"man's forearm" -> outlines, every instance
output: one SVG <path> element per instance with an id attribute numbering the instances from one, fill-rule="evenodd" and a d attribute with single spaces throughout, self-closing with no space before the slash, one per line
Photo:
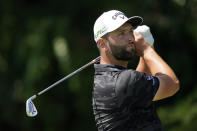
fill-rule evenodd
<path id="1" fill-rule="evenodd" d="M 155 49 L 149 48 L 146 52 L 143 57 L 144 61 L 149 68 L 153 76 L 154 74 L 154 76 L 158 73 L 166 74 L 170 76 L 173 80 L 176 80 L 177 78 L 175 74 L 169 65 L 153 50 Z"/>
<path id="2" fill-rule="evenodd" d="M 154 98 L 154 100 L 157 100 L 165 98 L 171 96 L 176 93 L 179 89 L 179 81 L 174 72 L 170 67 L 153 49 L 149 47 L 144 53 L 144 55 L 143 57 L 146 64 L 149 68 L 153 76 L 154 76 L 158 77 L 160 81 L 160 85 L 159 89 L 156 94 Z"/>
<path id="3" fill-rule="evenodd" d="M 151 73 L 144 60 L 142 57 L 140 57 L 138 65 L 136 69 L 136 71 L 143 72 L 147 74 L 151 75 Z"/>
<path id="4" fill-rule="evenodd" d="M 156 76 L 159 80 L 159 87 L 153 100 L 158 100 L 174 95 L 179 89 L 179 81 L 175 74 L 168 64 L 159 56 L 155 50 L 148 45 L 148 44 L 140 34 L 134 32 L 136 43 L 136 49 L 137 55 L 142 57 L 144 61 L 145 64 L 148 68 L 153 76 Z M 141 71 L 145 71 L 146 68 L 142 68 L 146 66 L 143 66 L 141 64 L 140 62 L 137 70 Z"/>

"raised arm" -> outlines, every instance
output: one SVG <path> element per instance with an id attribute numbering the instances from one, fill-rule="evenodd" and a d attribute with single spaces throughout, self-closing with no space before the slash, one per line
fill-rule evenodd
<path id="1" fill-rule="evenodd" d="M 143 26 L 138 26 L 134 31 L 140 34 L 144 37 L 144 41 L 145 39 L 151 47 L 154 48 L 153 43 L 154 45 L 154 39 L 150 31 L 150 28 L 146 25 L 141 25 Z M 151 75 L 151 73 L 144 60 L 143 57 L 140 57 L 140 59 L 138 65 L 136 69 L 136 71 L 143 72 L 147 74 Z"/>
<path id="2" fill-rule="evenodd" d="M 163 99 L 170 96 L 174 95 L 179 89 L 179 81 L 175 74 L 168 64 L 160 57 L 154 49 L 150 47 L 141 35 L 137 33 L 134 33 L 136 38 L 136 46 L 137 54 L 142 57 L 144 61 L 149 69 L 152 75 L 158 77 L 160 84 L 159 88 L 153 100 L 158 100 Z"/>
<path id="3" fill-rule="evenodd" d="M 136 69 L 136 71 L 143 72 L 147 74 L 151 75 L 151 73 L 144 60 L 143 57 L 140 57 L 138 65 Z"/>

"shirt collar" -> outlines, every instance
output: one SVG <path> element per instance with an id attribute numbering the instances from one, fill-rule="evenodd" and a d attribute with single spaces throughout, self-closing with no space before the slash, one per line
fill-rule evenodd
<path id="1" fill-rule="evenodd" d="M 120 66 L 109 64 L 94 64 L 94 66 L 95 70 L 100 72 L 101 70 L 101 72 L 104 71 L 119 71 L 127 69 L 127 68 Z"/>

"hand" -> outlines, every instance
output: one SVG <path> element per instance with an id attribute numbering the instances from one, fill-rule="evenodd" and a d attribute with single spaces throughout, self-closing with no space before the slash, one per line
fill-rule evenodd
<path id="1" fill-rule="evenodd" d="M 139 26 L 133 31 L 139 33 L 140 34 L 144 37 L 145 41 L 147 41 L 150 46 L 153 47 L 154 41 L 154 39 L 150 31 L 150 28 L 148 26 L 144 25 L 140 26 Z"/>
<path id="2" fill-rule="evenodd" d="M 145 41 L 144 37 L 140 34 L 134 31 L 135 41 L 136 52 L 138 56 L 144 56 L 145 49 L 146 50 L 149 48 L 151 48 L 147 41 Z"/>

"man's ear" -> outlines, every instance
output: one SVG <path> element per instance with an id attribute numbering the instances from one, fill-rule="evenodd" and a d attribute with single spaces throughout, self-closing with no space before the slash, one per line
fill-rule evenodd
<path id="1" fill-rule="evenodd" d="M 98 46 L 100 49 L 104 49 L 107 50 L 108 49 L 107 45 L 107 41 L 105 39 L 101 38 L 99 38 L 97 42 Z"/>

